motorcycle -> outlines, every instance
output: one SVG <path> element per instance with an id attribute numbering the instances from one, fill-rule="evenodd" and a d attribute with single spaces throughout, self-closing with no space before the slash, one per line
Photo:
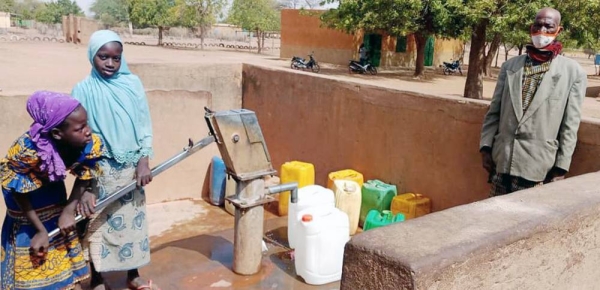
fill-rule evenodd
<path id="1" fill-rule="evenodd" d="M 308 55 L 310 59 L 307 61 L 303 58 L 295 56 L 292 58 L 290 67 L 293 69 L 301 70 L 310 69 L 312 72 L 317 73 L 320 71 L 320 67 L 317 62 L 314 58 L 313 56 L 314 52 Z"/>
<path id="2" fill-rule="evenodd" d="M 462 75 L 462 71 L 460 66 L 460 62 L 461 61 L 457 60 L 450 63 L 446 62 L 443 62 L 443 67 L 444 65 L 443 71 L 444 75 L 449 75 L 457 72 L 461 74 L 459 75 Z"/>
<path id="3" fill-rule="evenodd" d="M 351 60 L 350 59 L 349 66 L 349 73 L 358 72 L 358 73 L 363 74 L 370 73 L 371 75 L 375 75 L 377 74 L 377 70 L 375 66 L 374 66 L 369 62 L 368 61 L 365 65 L 361 65 L 359 61 Z"/>

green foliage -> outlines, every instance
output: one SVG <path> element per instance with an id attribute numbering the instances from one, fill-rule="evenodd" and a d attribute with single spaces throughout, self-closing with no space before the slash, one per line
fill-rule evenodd
<path id="1" fill-rule="evenodd" d="M 128 8 L 127 2 L 124 0 L 96 0 L 91 7 L 91 11 L 95 13 L 95 19 L 99 20 L 104 25 L 107 27 L 114 27 L 123 25 L 129 21 Z"/>
<path id="2" fill-rule="evenodd" d="M 461 34 L 464 29 L 463 20 L 456 17 L 452 7 L 446 4 L 445 0 L 374 0 L 370 1 L 354 0 L 346 0 L 341 2 L 337 9 L 331 9 L 322 15 L 322 21 L 329 27 L 343 30 L 350 33 L 360 30 L 371 32 L 382 30 L 394 35 L 405 35 L 418 32 L 424 35 L 437 35 L 443 37 L 455 37 Z"/>
<path id="3" fill-rule="evenodd" d="M 234 0 L 231 9 L 230 9 L 228 22 L 232 24 L 237 25 L 247 30 L 252 31 L 264 32 L 265 31 L 276 31 L 280 30 L 280 12 L 276 9 L 277 3 L 272 0 Z"/>
<path id="4" fill-rule="evenodd" d="M 600 27 L 598 21 L 598 15 L 600 15 L 600 0 L 573 0 L 567 1 L 553 0 L 553 7 L 560 11 L 562 15 L 562 20 L 561 24 L 564 28 L 564 32 L 559 37 L 566 47 L 577 48 L 590 48 L 596 50 L 600 49 Z"/>
<path id="5" fill-rule="evenodd" d="M 0 0 L 0 12 L 14 12 L 15 6 L 15 1 L 13 0 Z"/>
<path id="6" fill-rule="evenodd" d="M 538 10 L 551 4 L 549 0 L 535 0 L 531 1 L 525 0 L 497 0 L 493 1 L 467 0 L 463 1 L 451 0 L 448 4 L 456 9 L 454 10 L 466 19 L 468 26 L 472 27 L 482 21 L 488 21 L 487 30 L 487 37 L 489 41 L 494 35 L 499 34 L 502 36 L 502 42 L 517 46 L 521 46 L 530 42 L 529 32 L 529 28 L 533 21 Z M 470 35 L 470 29 L 464 30 Z"/>
<path id="7" fill-rule="evenodd" d="M 128 0 L 128 4 L 130 15 L 130 19 L 137 28 L 154 27 L 168 27 L 176 25 L 178 21 L 176 11 L 175 2 L 170 0 Z"/>
<path id="8" fill-rule="evenodd" d="M 201 36 L 203 36 L 205 30 L 215 23 L 224 6 L 227 4 L 227 0 L 176 0 L 175 5 L 175 12 L 181 26 L 191 28 L 199 28 L 201 32 Z"/>
<path id="9" fill-rule="evenodd" d="M 21 19 L 26 20 L 33 20 L 38 12 L 39 11 L 45 8 L 45 4 L 36 0 L 24 0 L 15 2 L 14 10 L 12 12 L 18 15 Z"/>
<path id="10" fill-rule="evenodd" d="M 58 0 L 54 2 L 45 3 L 36 11 L 35 15 L 35 19 L 40 22 L 48 24 L 62 23 L 62 16 L 65 16 L 71 14 L 79 16 L 83 16 L 83 12 L 81 9 L 76 3 L 75 1 L 63 0 Z"/>

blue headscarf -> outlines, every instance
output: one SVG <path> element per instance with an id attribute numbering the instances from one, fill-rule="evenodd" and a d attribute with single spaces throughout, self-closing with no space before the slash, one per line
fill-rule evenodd
<path id="1" fill-rule="evenodd" d="M 124 57 L 121 58 L 121 66 L 118 72 L 109 78 L 103 78 L 94 65 L 94 59 L 98 50 L 107 43 L 114 42 L 122 43 L 121 39 L 115 32 L 108 30 L 95 31 L 90 38 L 88 49 L 88 57 L 92 67 L 92 72 L 87 78 L 77 84 L 72 91 L 72 96 L 79 100 L 88 113 L 89 125 L 96 134 L 100 135 L 106 145 L 108 157 L 115 159 L 118 163 L 136 163 L 142 157 L 152 155 L 152 129 L 149 108 L 144 88 L 139 78 L 130 72 Z"/>

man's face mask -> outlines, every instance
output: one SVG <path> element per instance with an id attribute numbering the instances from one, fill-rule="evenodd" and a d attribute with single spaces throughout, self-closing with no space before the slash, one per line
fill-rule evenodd
<path id="1" fill-rule="evenodd" d="M 539 49 L 547 47 L 550 44 L 555 40 L 560 31 L 558 28 L 556 32 L 551 34 L 540 31 L 534 33 L 532 28 L 530 34 L 531 35 L 531 39 L 534 46 Z"/>

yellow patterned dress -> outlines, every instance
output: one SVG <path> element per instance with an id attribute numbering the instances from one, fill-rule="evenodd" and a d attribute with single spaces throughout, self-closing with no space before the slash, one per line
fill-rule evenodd
<path id="1" fill-rule="evenodd" d="M 47 255 L 42 259 L 33 257 L 29 255 L 30 240 L 35 235 L 36 231 L 13 198 L 12 194 L 28 194 L 32 206 L 48 231 L 54 230 L 57 226 L 59 217 L 67 201 L 67 193 L 64 181 L 54 182 L 48 181 L 47 175 L 39 170 L 40 160 L 37 153 L 35 145 L 31 140 L 29 134 L 24 134 L 11 146 L 6 157 L 0 161 L 0 182 L 5 203 L 7 207 L 7 212 L 1 232 L 0 272 L 2 276 L 1 285 L 1 290 L 24 289 L 45 289 L 49 290 L 64 289 L 71 289 L 80 281 L 86 279 L 90 274 L 76 232 L 72 232 L 68 236 L 60 235 L 50 240 L 50 245 Z M 98 136 L 92 135 L 92 141 L 86 147 L 77 161 L 69 169 L 78 179 L 89 180 L 97 173 L 97 161 L 101 158 L 104 147 Z"/>

